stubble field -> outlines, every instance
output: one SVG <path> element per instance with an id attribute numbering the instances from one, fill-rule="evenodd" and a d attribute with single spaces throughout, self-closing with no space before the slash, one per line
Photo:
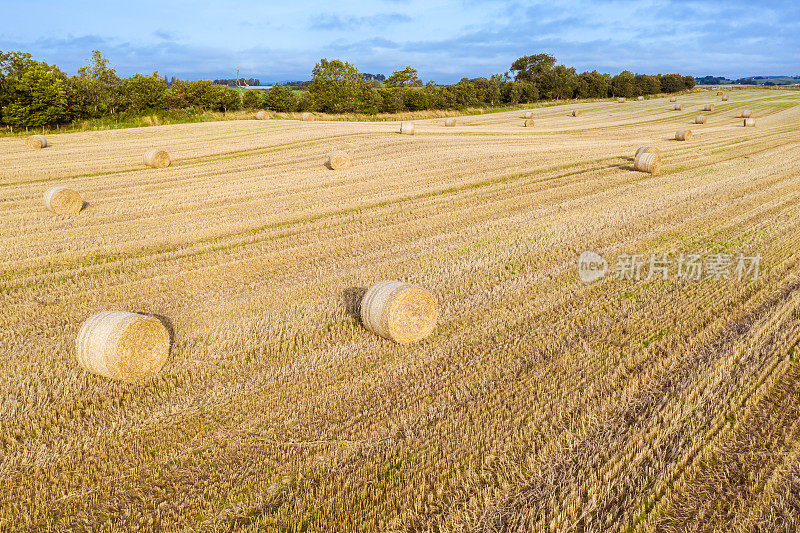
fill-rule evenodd
<path id="1" fill-rule="evenodd" d="M 576 104 L 537 109 L 534 128 L 524 128 L 521 111 L 458 118 L 456 128 L 443 127 L 444 119 L 417 120 L 415 136 L 399 135 L 399 124 L 362 122 L 234 121 L 48 136 L 49 148 L 31 151 L 19 137 L 0 141 L 0 530 L 139 529 L 334 531 L 610 531 L 794 531 L 800 528 L 800 124 L 800 91 L 748 90 L 731 92 L 727 103 L 708 91 L 679 97 L 685 110 L 673 111 L 666 99 Z M 175 333 L 169 362 L 157 377 L 136 383 L 113 382 L 81 371 L 75 360 L 74 339 L 83 320 L 106 308 L 152 313 L 169 322 Z M 576 257 L 589 248 L 607 257 L 612 271 L 620 254 L 739 253 L 762 256 L 759 280 L 606 279 L 586 285 L 577 276 Z M 430 339 L 404 347 L 367 332 L 353 315 L 359 291 L 382 279 L 406 280 L 431 290 L 440 302 L 440 323 Z M 75 217 L 55 216 L 42 206 L 42 193 L 53 184 L 78 189 L 89 204 Z M 632 170 L 632 154 L 643 144 L 662 149 L 662 172 L 654 176 Z M 141 155 L 151 147 L 167 148 L 174 163 L 167 169 L 145 168 Z M 324 166 L 330 151 L 347 150 L 353 166 L 333 172 Z M 745 128 L 738 113 L 751 108 L 758 126 Z M 695 132 L 691 142 L 671 140 L 683 128 Z M 692 124 L 697 113 L 709 117 L 705 125 Z"/>

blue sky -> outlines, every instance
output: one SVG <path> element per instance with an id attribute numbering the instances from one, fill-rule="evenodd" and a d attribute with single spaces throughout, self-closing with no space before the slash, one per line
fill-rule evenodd
<path id="1" fill-rule="evenodd" d="M 321 57 L 346 59 L 364 72 L 388 74 L 409 64 L 418 68 L 423 79 L 441 83 L 505 72 L 516 57 L 541 52 L 554 54 L 560 62 L 579 69 L 616 73 L 626 68 L 643 73 L 681 72 L 696 75 L 800 75 L 800 1 L 689 0 L 577 1 L 520 2 L 505 0 L 346 0 L 309 3 L 244 0 L 213 1 L 159 0 L 124 2 L 86 0 L 21 2 L 0 0 L 0 50 L 24 50 L 73 74 L 83 64 L 93 49 L 101 49 L 122 74 L 158 72 L 188 79 L 234 77 L 238 66 L 242 75 L 258 77 L 264 82 L 307 79 L 316 61 Z"/>

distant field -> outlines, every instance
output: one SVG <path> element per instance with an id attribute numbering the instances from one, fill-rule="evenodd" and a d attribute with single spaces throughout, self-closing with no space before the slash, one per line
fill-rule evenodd
<path id="1" fill-rule="evenodd" d="M 0 530 L 559 531 L 796 531 L 800 518 L 800 92 L 754 89 L 731 91 L 728 103 L 709 91 L 679 97 L 684 111 L 673 111 L 666 98 L 557 105 L 535 110 L 535 127 L 525 128 L 520 110 L 460 117 L 455 128 L 444 128 L 442 117 L 416 121 L 416 136 L 399 135 L 398 122 L 245 120 L 49 135 L 50 148 L 31 151 L 21 138 L 0 138 L 0 481 Z M 168 318 L 175 330 L 171 357 L 157 378 L 134 384 L 112 382 L 78 370 L 73 342 L 83 320 L 105 308 L 154 313 Z M 762 260 L 759 280 L 615 280 L 584 284 L 577 278 L 577 255 L 590 248 L 605 256 L 613 269 L 622 254 L 758 254 Z M 430 289 L 440 301 L 441 317 L 434 336 L 414 345 L 399 346 L 367 332 L 344 305 L 347 293 L 385 279 L 406 280 Z M 42 193 L 57 183 L 80 190 L 89 204 L 78 216 L 58 217 L 43 209 Z M 632 170 L 633 154 L 642 144 L 660 147 L 664 164 L 658 176 Z M 142 154 L 153 146 L 169 149 L 173 165 L 157 171 L 142 165 Z M 334 172 L 324 167 L 329 153 L 340 148 L 350 153 L 352 168 Z M 744 128 L 740 110 L 751 109 L 758 126 Z M 672 140 L 683 128 L 695 131 L 689 143 Z M 692 124 L 700 112 L 709 118 L 705 125 Z"/>

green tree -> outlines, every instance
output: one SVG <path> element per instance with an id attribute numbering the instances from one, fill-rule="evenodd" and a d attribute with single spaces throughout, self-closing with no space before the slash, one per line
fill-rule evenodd
<path id="1" fill-rule="evenodd" d="M 133 111 L 138 112 L 149 110 L 163 109 L 164 105 L 164 97 L 166 90 L 166 82 L 159 76 L 156 71 L 150 76 L 145 76 L 141 74 L 137 74 L 124 80 L 120 87 L 120 101 L 122 106 L 128 111 Z"/>
<path id="2" fill-rule="evenodd" d="M 631 97 L 635 95 L 635 79 L 634 74 L 630 71 L 626 70 L 614 76 L 611 81 L 611 90 L 613 96 L 622 97 Z"/>
<path id="3" fill-rule="evenodd" d="M 686 87 L 682 76 L 678 74 L 670 74 L 666 75 L 662 75 L 660 78 L 661 92 L 670 93 L 678 92 L 684 90 Z"/>
<path id="4" fill-rule="evenodd" d="M 265 91 L 264 102 L 265 106 L 277 112 L 292 112 L 297 110 L 298 106 L 298 100 L 293 91 L 287 87 L 277 84 L 272 89 Z"/>
<path id="5" fill-rule="evenodd" d="M 536 82 L 535 78 L 539 75 L 552 69 L 556 62 L 556 58 L 548 54 L 536 54 L 519 58 L 512 63 L 510 70 L 514 75 L 516 81 L 521 81 Z"/>
<path id="6" fill-rule="evenodd" d="M 329 61 L 323 58 L 314 68 L 312 74 L 312 81 L 309 90 L 314 99 L 317 108 L 321 111 L 336 113 L 355 111 L 358 107 L 358 100 L 363 82 L 362 78 L 357 69 L 352 64 L 338 60 Z"/>
<path id="7" fill-rule="evenodd" d="M 634 78 L 635 92 L 638 95 L 657 94 L 660 90 L 660 82 L 656 76 L 641 74 L 636 74 Z"/>
<path id="8" fill-rule="evenodd" d="M 502 100 L 502 90 L 505 83 L 505 77 L 498 74 L 493 74 L 488 81 L 488 85 L 485 97 L 487 102 L 491 105 L 494 105 Z"/>
<path id="9" fill-rule="evenodd" d="M 242 108 L 247 109 L 259 109 L 262 105 L 262 100 L 258 93 L 260 92 L 256 90 L 245 90 L 242 99 Z"/>
<path id="10" fill-rule="evenodd" d="M 79 69 L 78 76 L 84 79 L 86 83 L 75 86 L 88 92 L 85 97 L 90 103 L 92 116 L 100 116 L 115 112 L 118 102 L 117 96 L 118 88 L 121 82 L 115 68 L 111 67 L 108 59 L 98 50 L 93 50 L 91 58 L 87 61 L 87 65 Z"/>
<path id="11" fill-rule="evenodd" d="M 604 98 L 608 96 L 611 84 L 611 77 L 607 74 L 602 74 L 596 71 L 584 72 L 578 76 L 576 91 L 578 97 L 583 98 Z"/>
<path id="12" fill-rule="evenodd" d="M 418 71 L 409 65 L 403 70 L 393 72 L 385 81 L 385 85 L 388 87 L 417 86 L 422 86 L 422 82 L 418 77 Z"/>
<path id="13" fill-rule="evenodd" d="M 683 80 L 684 86 L 687 89 L 691 89 L 695 87 L 696 81 L 694 77 L 689 75 L 685 75 L 687 76 L 683 76 Z"/>
<path id="14" fill-rule="evenodd" d="M 568 99 L 574 96 L 578 83 L 578 78 L 575 69 L 566 67 L 562 64 L 541 73 L 536 76 L 536 84 L 541 97 L 549 99 Z"/>
<path id="15" fill-rule="evenodd" d="M 2 109 L 3 120 L 11 126 L 34 127 L 55 124 L 65 119 L 67 115 L 67 102 L 63 78 L 57 74 L 55 69 L 43 63 L 34 63 L 11 85 L 6 104 Z"/>

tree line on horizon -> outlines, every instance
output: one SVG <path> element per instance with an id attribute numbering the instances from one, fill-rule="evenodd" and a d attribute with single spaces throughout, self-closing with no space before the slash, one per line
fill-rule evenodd
<path id="1" fill-rule="evenodd" d="M 155 72 L 151 75 L 135 74 L 126 78 L 121 78 L 100 51 L 96 51 L 76 75 L 68 76 L 58 67 L 33 59 L 29 53 L 0 51 L 0 123 L 13 127 L 43 127 L 108 116 L 127 117 L 156 112 L 196 113 L 204 111 L 226 112 L 244 109 L 269 109 L 279 112 L 309 111 L 370 114 L 433 109 L 452 109 L 533 103 L 540 100 L 586 98 L 628 97 L 684 91 L 695 86 L 695 78 L 678 74 L 655 75 L 637 74 L 626 70 L 614 76 L 596 71 L 577 73 L 575 69 L 557 63 L 554 56 L 546 54 L 525 56 L 514 61 L 508 72 L 485 78 L 464 78 L 455 84 L 441 85 L 431 82 L 423 84 L 416 69 L 409 66 L 388 76 L 361 74 L 353 64 L 344 61 L 321 59 L 315 66 L 307 90 L 297 91 L 282 85 L 259 91 L 242 91 L 208 80 L 192 82 L 173 78 L 170 83 Z"/>

